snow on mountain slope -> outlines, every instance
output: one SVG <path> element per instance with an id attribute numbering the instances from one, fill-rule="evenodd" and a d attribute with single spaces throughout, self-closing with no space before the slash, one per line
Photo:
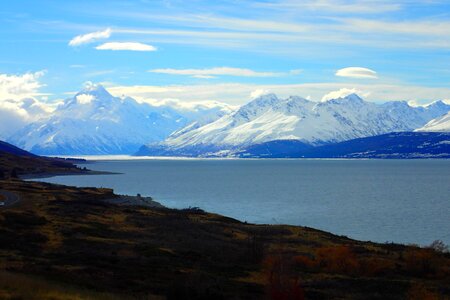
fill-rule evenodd
<path id="1" fill-rule="evenodd" d="M 337 142 L 361 137 L 372 136 L 395 131 L 411 131 L 425 124 L 431 119 L 450 110 L 450 106 L 442 102 L 436 103 L 427 107 L 411 107 L 405 102 L 391 102 L 380 105 L 364 101 L 354 93 L 345 97 L 321 102 L 315 102 L 293 96 L 286 99 L 279 99 L 274 93 L 260 97 L 248 103 L 232 114 L 226 115 L 214 122 L 195 128 L 185 128 L 169 137 L 162 143 L 150 144 L 140 150 L 139 154 L 152 154 L 153 147 L 161 155 L 164 148 L 168 155 L 209 152 L 234 149 L 254 144 L 277 140 L 296 140 L 313 145 Z"/>
<path id="2" fill-rule="evenodd" d="M 128 154 L 133 153 L 144 143 L 161 141 L 174 131 L 183 127 L 192 122 L 191 118 L 210 113 L 218 118 L 220 115 L 217 109 L 200 111 L 195 109 L 182 112 L 177 111 L 169 106 L 153 106 L 146 103 L 139 103 L 130 97 L 122 98 L 114 97 L 100 85 L 90 85 L 73 97 L 64 101 L 50 116 L 28 125 L 7 140 L 12 143 L 31 152 L 48 155 L 64 155 L 83 154 L 87 155 L 100 154 Z"/>
<path id="3" fill-rule="evenodd" d="M 430 132 L 450 132 L 450 112 L 438 118 L 434 119 L 429 122 L 424 126 L 423 127 L 416 130 L 416 131 L 420 131 L 425 132 L 423 131 Z"/>
<path id="4" fill-rule="evenodd" d="M 48 115 L 54 108 L 30 97 L 18 100 L 12 99 L 8 99 L 0 101 L 0 139 L 6 139 L 18 130 L 30 123 Z"/>

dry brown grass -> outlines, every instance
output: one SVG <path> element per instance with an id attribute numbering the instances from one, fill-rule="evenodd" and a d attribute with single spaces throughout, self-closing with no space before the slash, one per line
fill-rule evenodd
<path id="1" fill-rule="evenodd" d="M 0 271 L 0 299 L 22 300 L 117 300 L 121 299 L 125 300 L 130 299 L 136 299 L 120 295 L 109 293 L 92 291 L 68 285 L 64 285 L 36 277 L 13 273 L 4 271 Z M 147 297 L 143 296 L 138 299 L 159 300 L 164 299 L 165 298 L 149 295 Z"/>
<path id="2" fill-rule="evenodd" d="M 21 194 L 23 201 L 17 206 L 0 211 L 0 269 L 22 274 L 31 283 L 15 284 L 16 280 L 9 280 L 8 286 L 1 289 L 1 298 L 48 299 L 80 299 L 117 297 L 112 292 L 145 297 L 149 293 L 166 296 L 170 299 L 200 299 L 260 299 L 265 296 L 270 299 L 352 299 L 364 299 L 368 295 L 377 294 L 379 299 L 405 299 L 414 284 L 422 284 L 427 294 L 439 293 L 445 297 L 450 294 L 447 285 L 450 275 L 449 268 L 450 256 L 433 250 L 401 245 L 360 242 L 314 229 L 294 226 L 276 226 L 247 224 L 229 218 L 192 209 L 183 210 L 157 209 L 132 206 L 117 206 L 100 201 L 111 196 L 111 191 L 99 189 L 79 189 L 39 183 L 0 180 L 0 188 Z M 418 295 L 424 292 L 417 289 L 412 291 Z M 33 273 L 41 279 L 30 277 Z M 20 286 L 27 288 L 19 292 Z"/>

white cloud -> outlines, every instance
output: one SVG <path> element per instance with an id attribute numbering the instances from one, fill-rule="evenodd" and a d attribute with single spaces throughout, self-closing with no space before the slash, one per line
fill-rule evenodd
<path id="1" fill-rule="evenodd" d="M 241 68 L 225 67 L 215 67 L 217 68 L 203 69 L 173 69 L 169 68 L 163 69 L 153 69 L 148 72 L 156 73 L 176 75 L 185 75 L 194 77 L 199 78 L 212 78 L 219 75 L 231 76 L 248 77 L 270 77 L 279 76 L 283 73 L 265 72 L 258 72 L 253 70 Z"/>
<path id="2" fill-rule="evenodd" d="M 358 90 L 354 88 L 351 89 L 347 88 L 341 88 L 341 89 L 334 91 L 328 93 L 322 97 L 321 101 L 327 101 L 333 99 L 343 98 L 351 94 L 356 94 L 364 98 L 368 96 L 369 96 L 370 93 L 368 93 Z"/>
<path id="3" fill-rule="evenodd" d="M 146 44 L 135 42 L 109 42 L 103 44 L 96 47 L 94 47 L 98 50 L 102 50 L 127 51 L 156 51 L 157 49 L 156 47 Z"/>
<path id="4" fill-rule="evenodd" d="M 298 10 L 308 10 L 324 12 L 345 13 L 363 14 L 374 13 L 380 13 L 398 10 L 402 7 L 397 3 L 393 3 L 389 1 L 378 0 L 374 1 L 372 0 L 365 1 L 331 0 L 304 0 L 300 1 L 296 0 L 281 0 L 281 1 L 258 4 L 261 6 L 265 6 L 273 8 L 289 10 L 297 9 Z"/>
<path id="5" fill-rule="evenodd" d="M 43 95 L 39 90 L 44 85 L 38 80 L 45 74 L 45 70 L 32 73 L 31 72 L 20 75 L 0 74 L 0 139 L 5 139 L 13 133 L 29 123 L 50 113 L 53 109 L 52 107 L 33 98 L 33 97 Z"/>
<path id="6" fill-rule="evenodd" d="M 39 71 L 32 73 L 31 72 L 20 75 L 0 74 L 0 100 L 9 99 L 21 99 L 27 97 L 31 97 L 35 96 L 39 94 L 38 90 L 44 85 L 38 81 L 45 73 L 45 71 Z"/>
<path id="7" fill-rule="evenodd" d="M 205 79 L 209 79 L 216 78 L 215 76 L 207 75 L 194 75 L 191 77 Z"/>
<path id="8" fill-rule="evenodd" d="M 95 98 L 94 96 L 86 94 L 79 94 L 81 95 L 77 95 L 76 98 L 77 102 L 81 104 L 88 104 L 92 102 Z"/>
<path id="9" fill-rule="evenodd" d="M 27 98 L 20 100 L 6 100 L 0 101 L 0 140 L 4 140 L 10 137 L 12 134 L 21 129 L 29 123 L 46 116 L 53 111 L 53 107 L 50 106 L 31 98 Z"/>
<path id="10" fill-rule="evenodd" d="M 26 124 L 26 120 L 28 116 L 26 111 L 18 106 L 16 102 L 10 101 L 0 101 L 0 139 L 4 140 L 10 136 L 13 133 L 24 126 Z"/>
<path id="11" fill-rule="evenodd" d="M 109 28 L 106 29 L 102 31 L 98 31 L 82 35 L 78 35 L 68 42 L 70 46 L 79 46 L 79 45 L 91 43 L 98 40 L 102 39 L 106 39 L 110 37 L 112 32 L 113 31 Z"/>
<path id="12" fill-rule="evenodd" d="M 348 67 L 339 70 L 334 74 L 337 76 L 343 77 L 358 78 L 366 78 L 377 79 L 377 73 L 374 71 L 370 69 L 361 67 Z"/>
<path id="13" fill-rule="evenodd" d="M 263 95 L 269 94 L 270 92 L 269 90 L 265 89 L 259 89 L 252 91 L 250 94 L 250 98 L 253 99 L 257 98 Z"/>

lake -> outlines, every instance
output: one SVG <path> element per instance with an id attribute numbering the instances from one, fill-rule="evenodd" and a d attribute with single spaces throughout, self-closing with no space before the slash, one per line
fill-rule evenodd
<path id="1" fill-rule="evenodd" d="M 358 239 L 385 242 L 413 243 L 427 245 L 438 238 L 450 244 L 450 160 L 307 160 L 303 159 L 255 160 L 233 159 L 140 159 L 136 160 L 118 160 L 96 161 L 86 166 L 93 170 L 124 173 L 118 175 L 62 176 L 38 180 L 68 185 L 105 187 L 114 188 L 115 193 L 150 196 L 164 205 L 174 208 L 199 207 L 203 209 L 253 223 L 288 224 L 307 226 Z"/>

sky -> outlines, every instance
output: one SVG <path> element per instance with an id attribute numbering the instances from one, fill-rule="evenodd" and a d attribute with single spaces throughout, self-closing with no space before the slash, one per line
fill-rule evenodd
<path id="1" fill-rule="evenodd" d="M 283 96 L 296 95 L 318 101 L 337 95 L 354 92 L 371 101 L 405 100 L 420 104 L 442 99 L 450 99 L 450 0 L 401 0 L 397 1 L 373 0 L 348 1 L 340 0 L 267 0 L 259 1 L 241 0 L 205 1 L 201 0 L 181 1 L 166 0 L 116 1 L 69 1 L 43 0 L 37 1 L 17 0 L 4 2 L 0 11 L 0 100 L 28 97 L 51 103 L 68 97 L 83 87 L 86 82 L 101 83 L 115 95 L 128 95 L 141 100 L 177 99 L 183 102 L 214 100 L 234 105 L 244 104 L 257 95 L 270 92 Z"/>

